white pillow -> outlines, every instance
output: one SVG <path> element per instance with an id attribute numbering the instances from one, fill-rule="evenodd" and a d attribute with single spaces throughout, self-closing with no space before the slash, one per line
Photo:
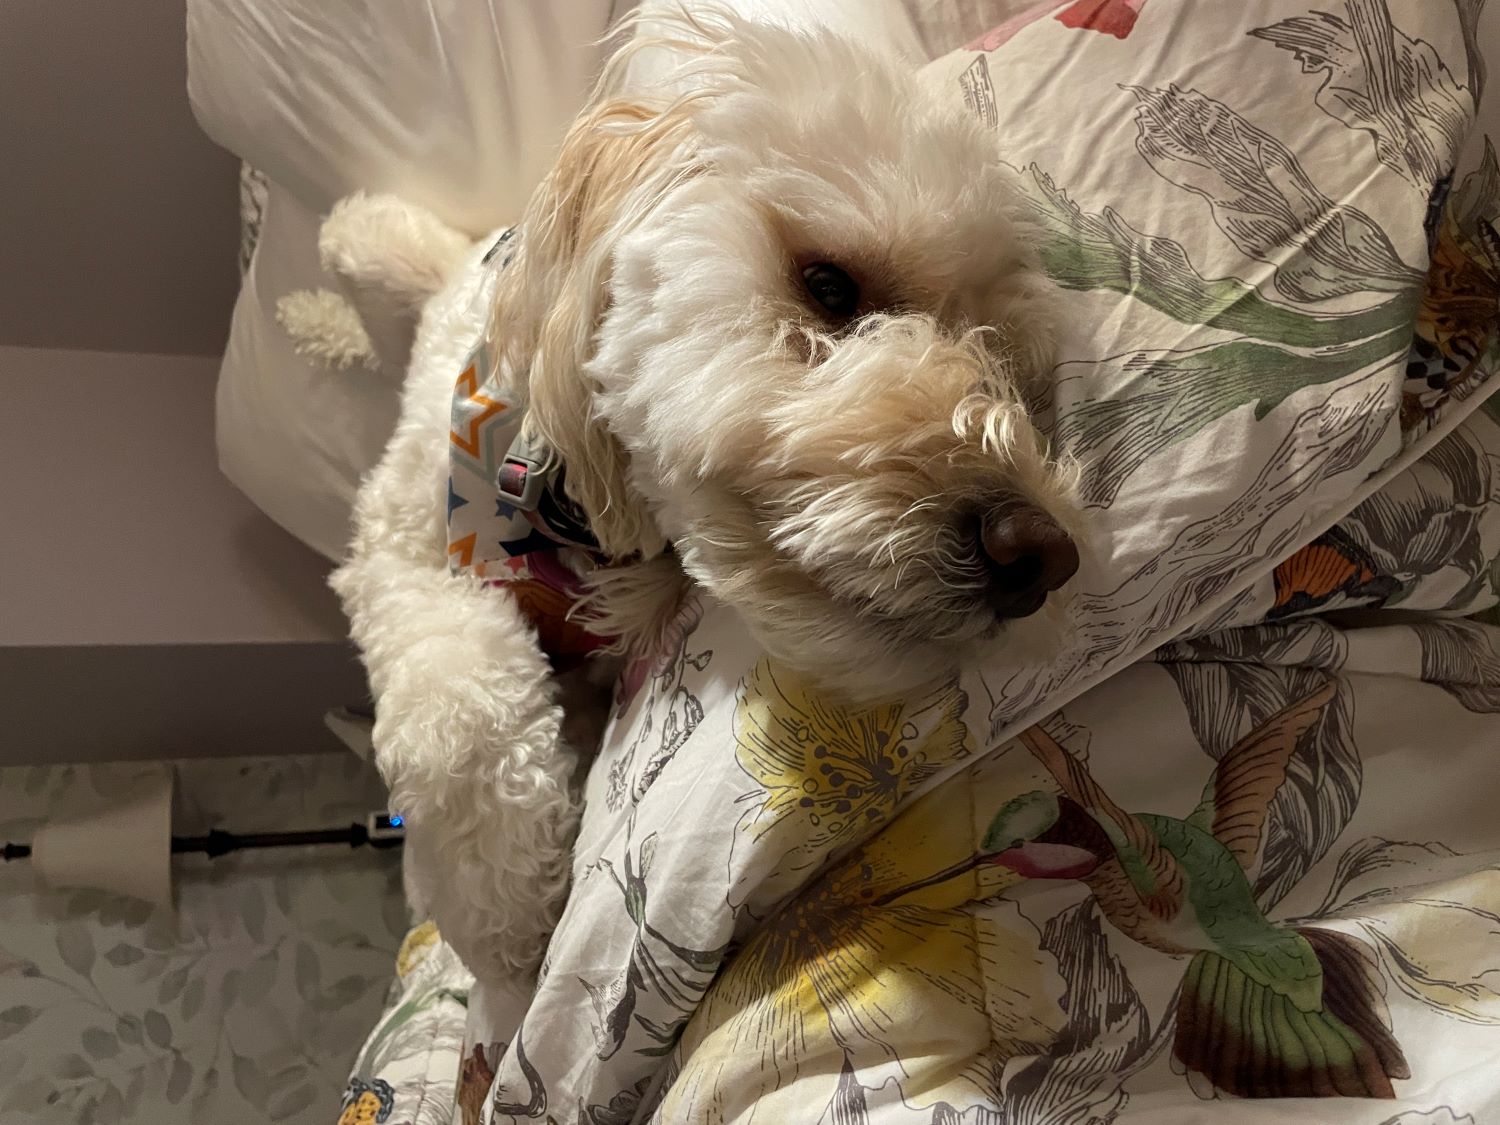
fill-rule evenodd
<path id="1" fill-rule="evenodd" d="M 216 424 L 220 466 L 226 476 L 277 523 L 330 559 L 341 557 L 347 545 L 349 512 L 360 475 L 377 460 L 395 423 L 399 403 L 396 383 L 358 368 L 340 371 L 326 369 L 299 356 L 275 316 L 277 299 L 298 289 L 338 286 L 318 264 L 317 237 L 320 218 L 277 183 L 270 184 L 259 239 L 237 301 L 217 391 Z"/>
<path id="2" fill-rule="evenodd" d="M 587 95 L 604 50 L 596 42 L 623 4 L 617 0 L 551 0 L 546 4 L 331 0 L 190 0 L 188 7 L 189 92 L 198 121 L 211 137 L 263 172 L 271 182 L 260 238 L 237 303 L 218 388 L 217 429 L 221 469 L 267 514 L 316 550 L 337 559 L 346 547 L 349 506 L 360 477 L 377 459 L 396 418 L 398 386 L 358 369 L 331 372 L 297 355 L 275 316 L 276 301 L 294 291 L 336 286 L 318 265 L 318 221 L 337 200 L 356 190 L 391 191 L 475 235 L 514 219 L 550 162 L 556 141 Z"/>
<path id="3" fill-rule="evenodd" d="M 395 193 L 476 236 L 514 218 L 548 166 L 558 139 L 586 95 L 602 58 L 598 41 L 623 3 L 618 0 L 548 0 L 547 4 L 392 0 L 189 0 L 187 15 L 190 100 L 204 131 L 319 213 L 355 190 Z"/>

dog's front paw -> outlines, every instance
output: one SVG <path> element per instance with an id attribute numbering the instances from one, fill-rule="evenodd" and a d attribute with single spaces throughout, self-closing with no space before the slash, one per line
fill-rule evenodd
<path id="1" fill-rule="evenodd" d="M 495 988 L 521 988 L 529 992 L 566 897 L 567 872 L 542 865 L 529 888 L 516 886 L 499 876 L 487 857 L 472 855 L 450 838 L 441 824 L 432 833 L 414 825 L 408 832 L 404 862 L 413 900 L 422 916 L 432 919 L 442 937 L 480 983 Z"/>
<path id="2" fill-rule="evenodd" d="M 451 790 L 461 791 L 482 773 L 510 792 L 513 783 L 525 787 L 535 784 L 525 773 L 553 755 L 561 719 L 543 660 L 523 634 L 504 651 L 467 629 L 422 639 L 408 646 L 397 657 L 382 662 L 373 735 L 377 764 L 394 794 L 428 804 L 463 803 Z M 524 775 L 510 779 L 511 771 Z"/>
<path id="3" fill-rule="evenodd" d="M 377 762 L 391 789 L 391 806 L 406 816 L 412 848 L 413 882 L 447 940 L 481 980 L 503 980 L 534 971 L 565 899 L 578 802 L 570 784 L 577 762 L 560 740 L 561 710 L 554 703 L 544 664 L 516 645 L 508 660 L 466 632 L 421 640 L 387 667 L 377 704 L 373 738 Z"/>

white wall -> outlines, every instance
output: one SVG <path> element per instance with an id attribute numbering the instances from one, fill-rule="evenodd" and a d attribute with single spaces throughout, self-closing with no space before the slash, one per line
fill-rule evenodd
<path id="1" fill-rule="evenodd" d="M 261 515 L 218 471 L 213 432 L 214 385 L 237 286 L 237 161 L 199 131 L 186 98 L 185 1 L 0 0 L 0 650 L 0 763 L 297 751 L 338 746 L 319 721 L 325 708 L 360 701 L 366 693 L 336 602 L 324 584 L 327 564 Z"/>
<path id="2" fill-rule="evenodd" d="M 337 642 L 346 635 L 346 625 L 325 580 L 327 563 L 266 518 L 218 472 L 213 434 L 216 358 L 0 347 L 0 645 L 114 645 Z"/>
<path id="3" fill-rule="evenodd" d="M 329 564 L 274 525 L 218 473 L 213 435 L 213 404 L 217 359 L 201 357 L 0 347 L 0 764 L 298 752 L 339 747 L 320 721 L 327 708 L 364 701 L 366 690 L 336 601 L 324 582 Z"/>

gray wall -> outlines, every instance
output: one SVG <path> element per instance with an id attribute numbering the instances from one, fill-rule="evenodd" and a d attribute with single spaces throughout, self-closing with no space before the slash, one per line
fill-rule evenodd
<path id="1" fill-rule="evenodd" d="M 342 746 L 323 724 L 322 714 L 339 703 L 362 704 L 366 694 L 361 669 L 353 652 L 336 645 L 195 644 L 187 645 L 0 647 L 0 766 L 35 763 L 173 759 L 235 755 L 254 756 L 336 750 Z"/>
<path id="2" fill-rule="evenodd" d="M 264 517 L 218 473 L 213 431 L 214 384 L 237 286 L 237 162 L 198 131 L 185 94 L 185 0 L 0 0 L 0 763 L 299 751 L 339 746 L 320 721 L 323 709 L 363 699 L 363 678 L 345 641 L 345 622 L 325 584 L 327 564 Z"/>
<path id="3" fill-rule="evenodd" d="M 185 98 L 185 0 L 0 0 L 0 317 L 0 344 L 207 355 L 221 352 L 237 283 L 236 161 L 198 131 Z"/>
<path id="4" fill-rule="evenodd" d="M 0 347 L 0 751 L 0 764 L 297 752 L 340 747 L 320 721 L 328 707 L 362 703 L 367 693 L 340 612 L 325 582 L 327 562 L 274 525 L 218 473 L 213 437 L 214 358 Z"/>

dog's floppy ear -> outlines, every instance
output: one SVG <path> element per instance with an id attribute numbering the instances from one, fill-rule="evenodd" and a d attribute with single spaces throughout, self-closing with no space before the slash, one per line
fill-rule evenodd
<path id="1" fill-rule="evenodd" d="M 676 180 L 691 173 L 691 122 L 685 103 L 655 109 L 628 97 L 600 100 L 569 130 L 554 168 L 532 198 L 520 228 L 516 257 L 501 275 L 489 333 L 497 354 L 528 406 L 527 426 L 551 445 L 566 467 L 565 490 L 584 510 L 602 550 L 613 558 L 659 554 L 665 543 L 648 511 L 627 489 L 627 454 L 592 410 L 594 387 L 583 370 L 607 304 L 612 249 Z"/>

